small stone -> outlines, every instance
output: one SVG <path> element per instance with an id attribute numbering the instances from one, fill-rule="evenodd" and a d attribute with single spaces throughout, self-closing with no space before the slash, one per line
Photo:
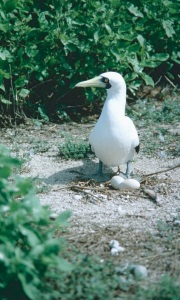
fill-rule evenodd
<path id="1" fill-rule="evenodd" d="M 52 220 L 55 220 L 58 216 L 58 214 L 56 213 L 52 213 L 50 216 L 51 221 Z"/>
<path id="2" fill-rule="evenodd" d="M 147 278 L 148 274 L 147 268 L 145 266 L 141 265 L 131 265 L 130 267 L 130 271 L 133 275 L 136 280 L 145 280 L 143 279 Z"/>
<path id="3" fill-rule="evenodd" d="M 176 198 L 174 199 L 180 200 L 180 194 L 178 194 L 174 196 Z M 179 210 L 180 212 L 180 209 Z"/>
<path id="4" fill-rule="evenodd" d="M 111 179 L 111 184 L 114 189 L 119 189 L 120 184 L 125 180 L 120 176 L 113 176 Z"/>
<path id="5" fill-rule="evenodd" d="M 118 241 L 116 240 L 111 240 L 109 244 L 109 245 L 111 249 L 111 254 L 114 255 L 118 255 L 120 253 L 125 251 L 125 248 L 120 246 Z"/>
<path id="6" fill-rule="evenodd" d="M 143 189 L 144 191 L 151 199 L 156 200 L 157 194 L 156 192 L 150 189 L 143 188 L 145 189 Z"/>
<path id="7" fill-rule="evenodd" d="M 81 200 L 83 198 L 82 195 L 74 195 L 73 199 L 74 198 L 76 200 Z"/>
<path id="8" fill-rule="evenodd" d="M 138 189 L 140 188 L 140 184 L 137 180 L 133 179 L 127 179 L 122 182 L 121 183 L 119 186 L 119 189 L 133 190 Z"/>
<path id="9" fill-rule="evenodd" d="M 119 253 L 118 249 L 114 248 L 111 249 L 111 254 L 114 256 L 118 256 L 119 254 Z"/>
<path id="10" fill-rule="evenodd" d="M 165 139 L 161 132 L 160 131 L 158 136 L 160 141 L 164 143 L 165 141 Z"/>
<path id="11" fill-rule="evenodd" d="M 29 152 L 29 154 L 32 158 L 34 155 L 34 149 L 30 149 Z"/>
<path id="12" fill-rule="evenodd" d="M 110 248 L 115 248 L 119 247 L 119 242 L 116 240 L 111 240 L 109 244 Z"/>
<path id="13" fill-rule="evenodd" d="M 159 153 L 158 151 L 158 156 L 162 159 L 167 158 L 167 155 L 165 151 L 160 151 Z"/>
<path id="14" fill-rule="evenodd" d="M 100 194 L 96 196 L 99 196 L 100 198 L 107 199 L 107 195 L 102 194 Z"/>
<path id="15" fill-rule="evenodd" d="M 180 220 L 175 220 L 174 223 L 174 225 L 179 226 L 180 226 Z"/>
<path id="16" fill-rule="evenodd" d="M 118 206 L 118 213 L 124 215 L 122 214 L 126 214 L 126 211 L 120 206 Z"/>
<path id="17" fill-rule="evenodd" d="M 125 248 L 120 246 L 118 246 L 114 249 L 118 250 L 119 254 L 120 253 L 125 251 Z"/>

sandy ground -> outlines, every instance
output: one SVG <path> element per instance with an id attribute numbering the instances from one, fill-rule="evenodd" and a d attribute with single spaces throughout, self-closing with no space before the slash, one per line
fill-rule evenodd
<path id="1" fill-rule="evenodd" d="M 140 128 L 140 136 L 142 143 L 142 151 L 137 155 L 133 164 L 133 172 L 139 175 L 143 179 L 140 190 L 134 191 L 125 191 L 113 190 L 109 183 L 101 184 L 96 184 L 90 181 L 84 181 L 81 175 L 95 172 L 97 165 L 97 159 L 91 156 L 82 160 L 65 160 L 60 157 L 58 148 L 64 141 L 66 134 L 87 139 L 93 124 L 81 125 L 82 124 L 60 125 L 49 124 L 41 125 L 29 121 L 27 125 L 22 125 L 14 129 L 3 129 L 0 133 L 2 142 L 13 150 L 11 152 L 26 160 L 20 174 L 35 178 L 39 197 L 43 205 L 49 205 L 53 215 L 66 210 L 72 210 L 71 225 L 66 237 L 83 251 L 106 257 L 111 256 L 108 245 L 110 240 L 117 239 L 126 250 L 115 259 L 120 262 L 130 262 L 143 264 L 147 267 L 150 275 L 154 278 L 158 277 L 165 272 L 175 275 L 179 275 L 180 265 L 180 200 L 179 182 L 180 168 L 176 168 L 147 177 L 147 174 L 171 168 L 180 164 L 180 159 L 177 154 L 173 155 L 168 150 L 172 148 L 172 143 L 163 143 L 159 139 L 159 148 L 153 153 L 148 155 L 144 151 L 150 142 L 148 134 L 150 129 Z M 179 124 L 174 126 L 166 125 L 169 135 L 176 135 L 178 140 Z M 143 191 L 145 187 L 157 193 L 158 204 Z M 175 227 L 176 237 L 171 233 Z M 168 236 L 173 236 L 170 243 Z"/>

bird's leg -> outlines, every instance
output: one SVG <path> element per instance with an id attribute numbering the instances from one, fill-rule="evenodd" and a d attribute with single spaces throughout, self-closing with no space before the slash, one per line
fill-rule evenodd
<path id="1" fill-rule="evenodd" d="M 120 174 L 120 165 L 119 167 L 118 165 L 117 170 L 115 173 L 114 171 L 112 175 L 115 176 Z"/>
<path id="2" fill-rule="evenodd" d="M 103 165 L 102 161 L 99 160 L 99 162 L 98 169 L 96 174 L 91 174 L 84 176 L 84 179 L 92 179 L 96 182 L 104 182 L 109 180 L 110 178 L 110 174 L 104 174 L 102 168 L 103 170 Z"/>
<path id="3" fill-rule="evenodd" d="M 102 172 L 103 165 L 102 161 L 99 160 L 98 168 L 97 175 L 102 176 L 103 174 L 103 170 Z"/>
<path id="4" fill-rule="evenodd" d="M 131 168 L 131 163 L 129 160 L 127 163 L 126 173 L 125 174 L 127 178 L 130 178 Z"/>

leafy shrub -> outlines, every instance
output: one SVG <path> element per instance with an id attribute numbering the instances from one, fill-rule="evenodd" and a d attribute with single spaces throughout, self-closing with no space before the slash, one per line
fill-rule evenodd
<path id="1" fill-rule="evenodd" d="M 64 144 L 60 146 L 59 150 L 60 152 L 60 156 L 64 157 L 66 159 L 81 159 L 86 157 L 89 152 L 90 154 L 90 147 L 87 142 L 84 141 L 80 139 L 76 139 L 76 140 L 73 138 L 67 138 L 67 139 Z"/>
<path id="2" fill-rule="evenodd" d="M 116 296 L 121 293 L 120 288 L 120 282 L 118 274 L 115 271 L 114 263 L 111 261 L 100 262 L 100 260 L 98 257 L 94 257 L 88 256 L 84 254 L 79 254 L 72 258 L 72 263 L 76 266 L 74 270 L 66 279 L 66 285 L 62 284 L 63 282 L 59 282 L 59 288 L 58 288 L 61 292 L 61 299 L 72 300 L 84 300 L 102 300 L 117 299 Z"/>
<path id="3" fill-rule="evenodd" d="M 148 101 L 147 99 L 143 100 L 144 101 L 138 100 L 134 106 L 133 104 L 133 108 L 127 107 L 127 114 L 131 116 L 136 120 L 141 120 L 141 121 L 146 123 L 147 124 L 151 123 L 152 125 L 152 121 L 156 123 L 164 123 L 162 122 L 169 123 L 173 123 L 178 122 L 180 115 L 180 111 L 179 100 L 178 100 L 170 98 L 161 103 L 161 107 L 159 103 L 158 104 L 158 109 L 157 106 L 157 102 L 152 100 L 152 99 Z"/>
<path id="4" fill-rule="evenodd" d="M 121 72 L 127 81 L 129 89 L 132 93 L 143 83 L 154 86 L 154 80 L 167 76 L 173 81 L 178 79 L 176 74 L 179 61 L 178 42 L 177 34 L 178 28 L 178 1 L 168 0 L 153 1 L 149 0 L 135 0 L 128 2 L 124 0 L 119 1 L 115 0 L 69 1 L 70 0 L 58 1 L 47 0 L 42 3 L 30 0 L 8 1 L 2 0 L 0 6 L 0 29 L 1 37 L 0 60 L 0 101 L 1 119 L 4 120 L 4 115 L 10 114 L 14 118 L 23 118 L 23 111 L 34 116 L 38 114 L 44 118 L 48 119 L 47 114 L 53 118 L 64 115 L 61 112 L 66 110 L 66 103 L 62 103 L 62 96 L 80 80 L 92 77 L 107 70 L 113 70 Z M 87 96 L 90 102 L 98 95 L 88 89 Z M 72 105 L 76 99 L 75 95 L 71 101 Z M 58 105 L 57 109 L 56 103 L 59 97 Z M 57 115 L 53 112 L 58 110 Z"/>
<path id="5" fill-rule="evenodd" d="M 17 167 L 21 164 L 17 159 L 10 156 L 6 148 L 0 145 L 0 237 L 0 299 L 6 300 L 25 299 L 39 300 L 40 299 L 52 299 L 55 292 L 53 285 L 49 283 L 56 280 L 56 276 L 59 276 L 72 270 L 72 265 L 58 255 L 64 248 L 64 241 L 60 238 L 53 238 L 54 234 L 57 228 L 61 228 L 67 224 L 67 220 L 69 213 L 65 212 L 60 215 L 55 222 L 50 221 L 50 214 L 48 209 L 40 205 L 39 199 L 35 195 L 34 189 L 29 179 L 12 176 L 12 168 Z"/>
<path id="6" fill-rule="evenodd" d="M 140 289 L 140 290 L 136 295 L 135 297 L 132 297 L 132 300 L 145 300 L 143 299 L 150 300 L 179 300 L 180 290 L 180 286 L 174 281 L 176 280 L 168 276 L 163 276 L 161 280 L 158 284 L 157 286 L 148 286 L 150 287 L 146 290 L 144 289 Z"/>

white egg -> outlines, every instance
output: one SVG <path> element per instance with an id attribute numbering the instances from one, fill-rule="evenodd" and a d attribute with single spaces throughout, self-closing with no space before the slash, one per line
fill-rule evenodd
<path id="1" fill-rule="evenodd" d="M 133 190 L 138 189 L 140 188 L 140 184 L 137 180 L 133 179 L 127 179 L 122 182 L 120 184 L 118 188 L 120 189 Z"/>
<path id="2" fill-rule="evenodd" d="M 111 179 L 111 184 L 114 189 L 119 189 L 120 184 L 125 180 L 120 176 L 116 175 L 117 176 L 113 176 Z"/>

